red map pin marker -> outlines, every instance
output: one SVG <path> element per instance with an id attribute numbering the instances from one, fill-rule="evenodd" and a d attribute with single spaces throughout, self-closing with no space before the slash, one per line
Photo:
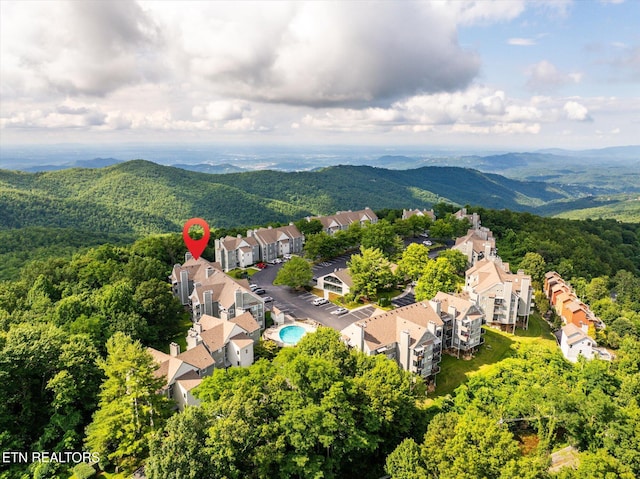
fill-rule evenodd
<path id="1" fill-rule="evenodd" d="M 183 228 L 183 239 L 187 247 L 194 259 L 198 259 L 207 246 L 210 235 L 210 231 L 209 226 L 205 220 L 201 218 L 192 218 L 186 222 Z M 189 229 L 195 225 L 200 225 L 203 229 L 204 233 L 201 239 L 194 240 L 189 235 Z"/>

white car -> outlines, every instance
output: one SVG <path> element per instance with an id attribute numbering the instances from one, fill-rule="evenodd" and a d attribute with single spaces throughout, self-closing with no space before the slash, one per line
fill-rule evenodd
<path id="1" fill-rule="evenodd" d="M 431 246 L 433 243 L 431 241 L 427 240 L 423 241 L 422 243 L 427 246 Z"/>
<path id="2" fill-rule="evenodd" d="M 348 309 L 340 307 L 340 308 L 337 309 L 331 312 L 330 314 L 335 315 L 339 315 L 346 314 L 348 311 Z"/>
<path id="3" fill-rule="evenodd" d="M 313 300 L 313 304 L 316 306 L 327 304 L 329 301 L 327 299 L 323 298 L 318 298 Z"/>
<path id="4" fill-rule="evenodd" d="M 250 284 L 249 286 L 252 292 L 253 291 L 254 291 L 260 287 L 256 284 Z"/>

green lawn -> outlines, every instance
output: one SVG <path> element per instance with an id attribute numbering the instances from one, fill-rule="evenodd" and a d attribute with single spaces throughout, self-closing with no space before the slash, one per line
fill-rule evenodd
<path id="1" fill-rule="evenodd" d="M 245 269 L 237 268 L 229 271 L 227 274 L 237 279 L 243 279 L 245 274 L 250 278 L 256 273 L 261 270 L 257 269 L 259 268 L 250 267 Z"/>
<path id="2" fill-rule="evenodd" d="M 530 317 L 528 330 L 516 329 L 516 335 L 491 328 L 486 328 L 485 341 L 474 358 L 470 360 L 460 359 L 444 354 L 441 363 L 441 371 L 437 376 L 436 382 L 437 386 L 435 392 L 432 397 L 442 396 L 452 393 L 459 385 L 463 383 L 474 373 L 488 370 L 496 363 L 513 355 L 512 346 L 518 343 L 525 344 L 540 344 L 553 350 L 557 348 L 555 340 L 547 323 L 536 313 Z"/>
<path id="3" fill-rule="evenodd" d="M 179 324 L 179 332 L 167 343 L 162 346 L 161 350 L 169 355 L 169 342 L 176 342 L 180 347 L 181 351 L 187 351 L 186 336 L 188 331 L 193 325 L 190 314 L 184 314 L 181 318 Z"/>

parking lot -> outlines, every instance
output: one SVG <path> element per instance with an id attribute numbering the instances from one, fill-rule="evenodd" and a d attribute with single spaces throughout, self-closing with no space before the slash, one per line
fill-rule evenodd
<path id="1" fill-rule="evenodd" d="M 252 276 L 251 282 L 256 284 L 266 292 L 264 296 L 269 296 L 273 297 L 273 302 L 266 303 L 268 310 L 274 306 L 295 318 L 307 318 L 315 320 L 322 324 L 339 330 L 358 320 L 370 317 L 374 310 L 373 306 L 365 306 L 341 315 L 330 314 L 340 308 L 332 303 L 316 306 L 312 302 L 319 297 L 306 291 L 297 291 L 285 286 L 276 286 L 272 284 L 282 264 L 270 265 Z M 320 276 L 333 271 L 338 268 L 344 268 L 350 255 L 343 255 L 325 263 L 313 266 L 314 277 Z"/>
<path id="2" fill-rule="evenodd" d="M 395 298 L 391 301 L 393 305 L 397 308 L 409 305 L 415 303 L 415 297 L 413 291 L 410 292 L 400 297 Z"/>
<path id="3" fill-rule="evenodd" d="M 343 268 L 347 267 L 346 263 L 350 258 L 352 254 L 344 254 L 342 255 L 327 261 L 314 265 L 312 269 L 313 269 L 314 278 L 327 274 L 337 269 Z"/>
<path id="4" fill-rule="evenodd" d="M 266 292 L 264 296 L 272 296 L 273 302 L 266 303 L 268 310 L 274 306 L 294 318 L 307 318 L 315 320 L 324 325 L 340 330 L 354 322 L 371 316 L 374 311 L 374 306 L 365 306 L 341 315 L 330 314 L 340 308 L 332 303 L 316 306 L 312 302 L 319 297 L 306 291 L 295 291 L 288 287 L 272 285 L 276 275 L 283 264 L 269 264 L 266 268 L 258 272 L 252 277 L 251 282 L 256 284 Z M 316 264 L 312 268 L 314 280 L 322 276 L 341 268 L 346 268 L 346 264 L 352 253 L 347 253 L 330 260 Z M 392 304 L 396 307 L 406 306 L 415 302 L 415 297 L 412 291 L 392 300 Z M 430 257 L 436 257 L 442 248 L 438 248 L 430 252 Z M 420 242 L 425 238 L 412 238 L 406 242 Z"/>

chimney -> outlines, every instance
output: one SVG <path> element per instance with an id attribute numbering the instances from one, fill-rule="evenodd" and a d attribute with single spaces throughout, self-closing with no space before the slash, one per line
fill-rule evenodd
<path id="1" fill-rule="evenodd" d="M 410 334 L 408 330 L 402 330 L 400 334 L 399 351 L 399 360 L 401 367 L 405 370 L 409 370 L 410 352 L 409 344 L 410 342 Z"/>
<path id="2" fill-rule="evenodd" d="M 179 291 L 181 303 L 184 305 L 188 304 L 189 299 L 189 284 L 188 271 L 184 270 L 180 270 Z"/>
<path id="3" fill-rule="evenodd" d="M 439 317 L 441 313 L 441 304 L 440 300 L 433 299 L 428 302 Z"/>
<path id="4" fill-rule="evenodd" d="M 206 268 L 206 278 L 207 278 L 211 277 L 214 273 L 214 268 L 210 266 Z"/>
<path id="5" fill-rule="evenodd" d="M 356 347 L 361 351 L 364 351 L 364 337 L 366 325 L 365 323 L 358 323 L 357 325 L 356 323 L 357 329 Z"/>
<path id="6" fill-rule="evenodd" d="M 199 334 L 200 333 L 202 333 L 202 325 L 199 321 L 198 323 L 195 323 L 193 327 L 194 331 Z"/>
<path id="7" fill-rule="evenodd" d="M 213 292 L 212 290 L 208 290 L 203 293 L 203 297 L 204 307 L 203 313 L 209 315 L 213 316 L 213 302 L 212 298 L 213 296 Z"/>
<path id="8" fill-rule="evenodd" d="M 484 256 L 487 260 L 491 255 L 491 244 L 490 242 L 486 242 L 485 244 L 484 242 Z"/>
<path id="9" fill-rule="evenodd" d="M 237 234 L 237 239 L 241 239 L 242 237 L 242 235 L 241 234 Z"/>
<path id="10" fill-rule="evenodd" d="M 453 318 L 451 319 L 456 320 L 457 314 L 457 310 L 454 305 L 450 305 L 448 308 L 448 314 Z"/>
<path id="11" fill-rule="evenodd" d="M 175 342 L 171 342 L 169 346 L 170 350 L 170 355 L 173 357 L 175 357 L 180 354 L 180 346 Z"/>
<path id="12" fill-rule="evenodd" d="M 202 342 L 200 338 L 199 337 L 198 333 L 195 329 L 191 328 L 188 332 L 186 340 L 187 344 L 187 350 L 193 349 L 194 348 Z"/>
<path id="13" fill-rule="evenodd" d="M 190 252 L 186 252 L 185 255 L 185 262 L 190 260 L 194 258 L 193 257 L 191 253 Z"/>
<path id="14" fill-rule="evenodd" d="M 242 290 L 239 288 L 235 290 L 235 304 L 238 309 L 240 309 L 244 308 L 243 301 L 243 294 Z"/>

